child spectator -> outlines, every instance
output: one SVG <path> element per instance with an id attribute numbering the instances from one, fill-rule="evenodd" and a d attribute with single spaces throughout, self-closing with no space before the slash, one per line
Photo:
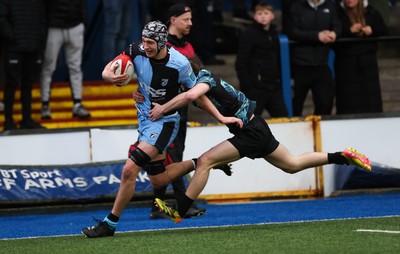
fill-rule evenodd
<path id="1" fill-rule="evenodd" d="M 275 25 L 271 23 L 275 17 L 272 5 L 264 3 L 260 3 L 255 6 L 253 18 L 254 20 L 253 24 L 242 33 L 240 38 L 236 62 L 235 66 L 239 81 L 241 90 L 245 93 L 247 97 L 258 102 L 254 114 L 257 115 L 262 115 L 263 110 L 266 109 L 271 117 L 288 117 L 288 112 L 284 103 L 281 80 L 281 76 L 279 42 Z"/>

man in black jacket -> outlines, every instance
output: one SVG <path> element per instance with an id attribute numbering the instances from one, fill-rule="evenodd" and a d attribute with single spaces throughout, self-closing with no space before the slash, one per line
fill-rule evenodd
<path id="1" fill-rule="evenodd" d="M 45 8 L 42 0 L 0 0 L 0 30 L 1 36 L 5 39 L 4 43 L 5 49 L 5 59 L 6 79 L 4 95 L 5 119 L 4 130 L 10 130 L 17 129 L 17 125 L 14 122 L 13 113 L 15 98 L 15 93 L 18 86 L 20 86 L 21 92 L 22 114 L 22 120 L 20 124 L 21 129 L 43 128 L 41 125 L 33 120 L 31 115 L 32 85 L 35 80 L 35 75 L 39 72 L 41 64 L 41 55 L 44 48 L 46 36 L 46 31 Z"/>
<path id="2" fill-rule="evenodd" d="M 333 78 L 331 71 L 328 65 L 328 61 L 330 46 L 341 33 L 341 25 L 336 13 L 336 7 L 330 0 L 304 0 L 293 2 L 290 8 L 290 23 L 289 39 L 296 41 L 291 50 L 292 77 L 294 81 L 294 96 L 293 107 L 295 116 L 302 116 L 303 106 L 309 90 L 311 89 L 315 109 L 313 114 L 320 115 L 330 115 L 332 112 L 335 94 L 335 90 Z"/>

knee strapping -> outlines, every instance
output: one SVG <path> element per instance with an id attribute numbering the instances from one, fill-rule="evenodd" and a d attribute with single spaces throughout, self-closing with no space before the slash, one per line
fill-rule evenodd
<path id="1" fill-rule="evenodd" d="M 129 158 L 139 166 L 143 168 L 147 165 L 148 165 L 151 160 L 150 156 L 147 155 L 143 150 L 138 147 L 135 147 L 135 149 L 130 151 L 130 153 Z"/>
<path id="2" fill-rule="evenodd" d="M 144 168 L 148 175 L 157 175 L 166 171 L 164 163 L 164 160 L 157 160 L 159 161 L 154 161 L 147 164 Z"/>

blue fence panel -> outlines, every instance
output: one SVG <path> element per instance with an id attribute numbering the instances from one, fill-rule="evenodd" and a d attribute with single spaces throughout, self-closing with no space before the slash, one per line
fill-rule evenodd
<path id="1" fill-rule="evenodd" d="M 283 35 L 279 35 L 280 46 L 281 68 L 281 75 L 283 94 L 284 99 L 288 112 L 288 116 L 291 117 L 293 116 L 292 99 L 291 77 L 290 62 L 289 40 L 287 36 L 282 34 Z"/>

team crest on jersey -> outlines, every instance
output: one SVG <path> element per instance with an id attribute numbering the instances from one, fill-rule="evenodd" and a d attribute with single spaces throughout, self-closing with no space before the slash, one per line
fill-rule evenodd
<path id="1" fill-rule="evenodd" d="M 138 47 L 141 52 L 145 52 L 143 43 L 140 43 L 139 46 L 140 47 Z"/>
<path id="2" fill-rule="evenodd" d="M 167 85 L 169 80 L 170 79 L 162 79 L 161 82 L 161 86 L 163 86 L 163 87 Z"/>
<path id="3" fill-rule="evenodd" d="M 150 139 L 155 139 L 157 137 L 157 133 L 154 133 L 150 134 Z"/>

